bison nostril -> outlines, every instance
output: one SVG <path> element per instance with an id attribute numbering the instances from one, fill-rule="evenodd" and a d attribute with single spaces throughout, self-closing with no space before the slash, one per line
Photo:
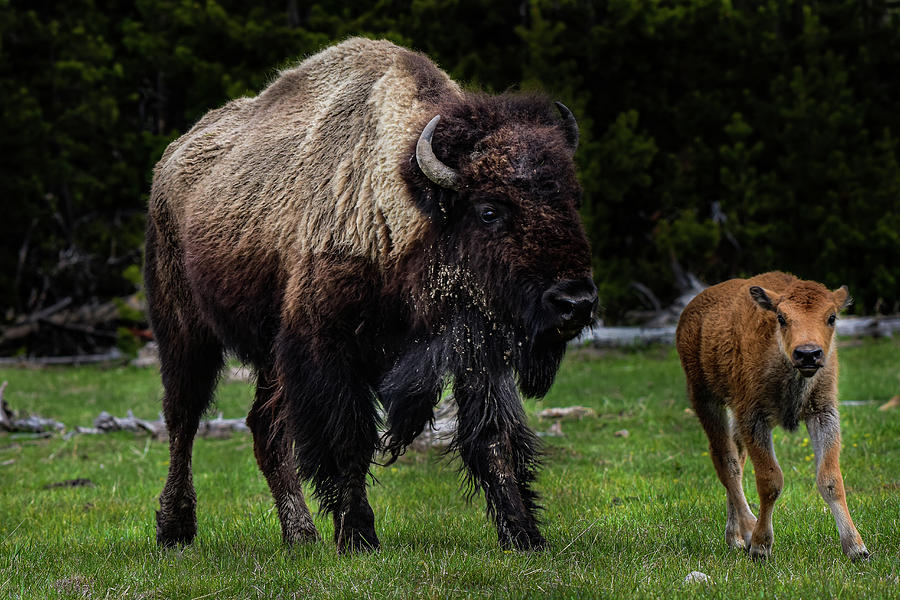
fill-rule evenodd
<path id="1" fill-rule="evenodd" d="M 566 281 L 556 284 L 544 293 L 544 301 L 546 309 L 559 326 L 569 328 L 573 326 L 582 327 L 590 323 L 596 306 L 598 302 L 596 288 L 590 279 L 582 280 Z"/>
<path id="2" fill-rule="evenodd" d="M 796 348 L 792 353 L 795 363 L 809 365 L 819 364 L 824 356 L 824 352 L 822 348 L 814 345 L 804 345 Z"/>
<path id="3" fill-rule="evenodd" d="M 573 312 L 574 319 L 580 322 L 588 322 L 591 318 L 595 301 L 588 299 L 582 299 L 574 303 Z"/>

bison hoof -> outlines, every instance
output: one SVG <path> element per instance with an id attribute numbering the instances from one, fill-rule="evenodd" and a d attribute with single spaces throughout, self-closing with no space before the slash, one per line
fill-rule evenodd
<path id="1" fill-rule="evenodd" d="M 298 530 L 289 532 L 283 531 L 283 541 L 285 545 L 292 546 L 318 542 L 321 538 L 314 525 L 311 530 L 309 529 Z"/>
<path id="2" fill-rule="evenodd" d="M 540 551 L 548 548 L 548 542 L 537 530 L 532 531 L 521 531 L 514 535 L 500 536 L 500 545 L 505 549 L 512 549 L 520 551 Z"/>
<path id="3" fill-rule="evenodd" d="M 156 511 L 156 518 L 157 522 L 156 535 L 157 545 L 164 547 L 173 547 L 179 545 L 186 545 L 191 543 L 196 535 L 197 530 L 196 521 L 194 514 L 178 516 L 165 513 L 162 511 Z"/>
<path id="4" fill-rule="evenodd" d="M 362 552 L 372 552 L 380 548 L 380 543 L 374 530 L 366 531 L 353 530 L 344 532 L 336 541 L 339 554 L 346 554 Z"/>

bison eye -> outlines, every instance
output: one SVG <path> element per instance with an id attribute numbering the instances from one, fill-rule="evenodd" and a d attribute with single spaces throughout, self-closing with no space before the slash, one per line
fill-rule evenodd
<path id="1" fill-rule="evenodd" d="M 836 320 L 836 314 L 832 314 L 828 317 L 827 322 L 828 326 L 832 326 L 831 327 L 835 326 Z"/>
<path id="2" fill-rule="evenodd" d="M 785 318 L 782 314 L 777 314 L 777 318 L 778 322 L 781 326 L 786 326 L 787 322 Z"/>
<path id="3" fill-rule="evenodd" d="M 479 215 L 482 222 L 487 225 L 492 225 L 498 222 L 501 217 L 500 211 L 492 205 L 483 205 L 479 207 Z"/>

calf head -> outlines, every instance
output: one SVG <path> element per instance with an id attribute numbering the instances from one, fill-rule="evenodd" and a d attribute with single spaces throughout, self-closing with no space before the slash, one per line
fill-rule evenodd
<path id="1" fill-rule="evenodd" d="M 576 178 L 573 156 L 578 137 L 577 123 L 569 110 L 557 102 L 558 115 L 544 99 L 517 96 L 476 96 L 459 105 L 443 107 L 424 129 L 415 148 L 417 202 L 437 226 L 442 268 L 456 269 L 458 277 L 443 282 L 445 295 L 466 294 L 464 301 L 477 308 L 494 340 L 505 339 L 494 346 L 505 354 L 518 373 L 520 388 L 527 395 L 543 395 L 551 384 L 567 342 L 593 321 L 597 305 L 597 290 L 591 278 L 590 250 L 578 212 L 581 190 Z"/>
<path id="2" fill-rule="evenodd" d="M 816 282 L 800 281 L 781 294 L 753 285 L 749 290 L 750 296 L 762 309 L 771 312 L 779 347 L 796 370 L 804 377 L 813 377 L 827 362 L 833 341 L 837 315 L 852 302 L 847 286 L 831 291 Z"/>

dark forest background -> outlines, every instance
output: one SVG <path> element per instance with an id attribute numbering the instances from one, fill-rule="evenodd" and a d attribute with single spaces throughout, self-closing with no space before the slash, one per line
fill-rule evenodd
<path id="1" fill-rule="evenodd" d="M 386 38 L 424 52 L 464 85 L 494 91 L 542 89 L 566 103 L 577 116 L 583 136 L 577 155 L 585 197 L 583 215 L 593 246 L 595 272 L 606 322 L 626 322 L 635 310 L 668 303 L 682 291 L 691 273 L 708 283 L 775 268 L 835 286 L 849 284 L 857 313 L 898 312 L 900 289 L 900 0 L 809 1 L 641 0 L 538 0 L 511 2 L 464 0 L 362 1 L 112 0 L 0 0 L 0 326 L 66 301 L 71 306 L 129 296 L 138 289 L 146 202 L 152 167 L 167 145 L 208 110 L 236 97 L 255 94 L 283 68 L 350 34 Z M 2 352 L 41 351 L 25 338 Z"/>

